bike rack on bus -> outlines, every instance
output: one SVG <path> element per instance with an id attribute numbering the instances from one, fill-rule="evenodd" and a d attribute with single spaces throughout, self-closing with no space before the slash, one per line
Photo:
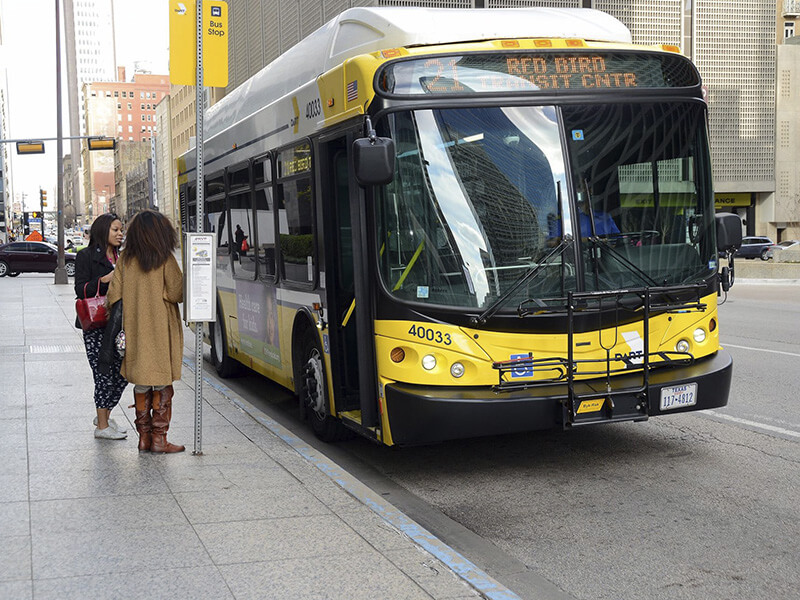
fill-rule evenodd
<path id="1" fill-rule="evenodd" d="M 493 368 L 498 369 L 499 383 L 492 388 L 497 393 L 544 387 L 544 394 L 536 397 L 545 400 L 556 400 L 562 404 L 562 420 L 564 428 L 591 423 L 638 420 L 646 420 L 649 415 L 647 396 L 651 372 L 656 369 L 693 364 L 695 358 L 690 352 L 666 351 L 631 353 L 623 355 L 611 353 L 619 341 L 621 328 L 642 323 L 642 349 L 650 348 L 650 318 L 653 313 L 697 311 L 704 311 L 708 306 L 700 301 L 703 284 L 669 287 L 649 287 L 611 291 L 569 292 L 564 302 L 568 324 L 566 356 L 553 356 L 537 359 L 531 353 L 525 358 L 493 363 Z M 605 358 L 575 359 L 576 340 L 575 322 L 577 316 L 585 320 L 596 314 L 600 325 L 603 314 L 614 311 L 614 325 L 605 329 L 601 326 L 596 329 L 601 348 L 606 352 Z M 621 310 L 630 311 L 620 299 L 638 297 L 641 304 L 633 311 L 641 313 L 641 318 L 618 325 Z M 522 371 L 540 374 L 551 372 L 550 376 L 540 377 L 536 380 L 514 381 L 509 379 Z M 609 330 L 614 332 L 614 343 L 604 344 L 603 334 L 609 335 Z M 694 296 L 688 301 L 674 299 L 690 293 Z M 588 410 L 581 411 L 582 403 L 589 401 Z M 603 300 L 614 299 L 613 306 Z M 600 405 L 590 403 L 602 400 Z"/>

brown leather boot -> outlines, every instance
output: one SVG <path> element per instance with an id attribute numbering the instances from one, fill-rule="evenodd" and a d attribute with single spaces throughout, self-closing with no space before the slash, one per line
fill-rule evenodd
<path id="1" fill-rule="evenodd" d="M 166 387 L 162 391 L 153 391 L 152 425 L 152 429 L 150 451 L 153 453 L 174 453 L 183 452 L 186 448 L 182 445 L 176 445 L 171 443 L 166 440 L 166 434 L 168 430 L 171 419 L 172 398 L 174 394 L 174 390 L 171 385 Z"/>
<path id="2" fill-rule="evenodd" d="M 152 406 L 153 394 L 152 390 L 145 393 L 134 393 L 136 414 L 135 424 L 139 437 L 138 449 L 140 453 L 149 452 L 151 444 L 152 420 L 151 412 Z"/>

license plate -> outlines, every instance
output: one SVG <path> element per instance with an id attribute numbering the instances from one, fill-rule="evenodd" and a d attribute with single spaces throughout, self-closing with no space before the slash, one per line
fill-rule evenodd
<path id="1" fill-rule="evenodd" d="M 661 411 L 696 405 L 697 403 L 697 383 L 689 383 L 682 385 L 662 388 L 660 398 L 660 407 Z"/>

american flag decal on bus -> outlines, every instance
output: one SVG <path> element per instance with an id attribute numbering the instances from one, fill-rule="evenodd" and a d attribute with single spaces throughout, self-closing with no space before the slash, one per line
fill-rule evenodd
<path id="1" fill-rule="evenodd" d="M 356 100 L 358 96 L 358 90 L 357 81 L 355 80 L 348 83 L 346 88 L 347 96 L 347 102 L 350 102 Z"/>

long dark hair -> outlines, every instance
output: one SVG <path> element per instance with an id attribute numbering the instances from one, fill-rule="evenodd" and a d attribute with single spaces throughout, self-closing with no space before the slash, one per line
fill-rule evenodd
<path id="1" fill-rule="evenodd" d="M 90 237 L 89 246 L 99 246 L 105 253 L 108 246 L 109 231 L 113 222 L 120 219 L 116 214 L 110 213 L 106 213 L 97 217 L 92 224 L 90 230 Z"/>
<path id="2" fill-rule="evenodd" d="M 122 261 L 127 265 L 134 257 L 143 271 L 148 272 L 161 267 L 172 254 L 178 243 L 177 233 L 167 218 L 155 210 L 146 209 L 136 214 L 128 226 Z"/>

